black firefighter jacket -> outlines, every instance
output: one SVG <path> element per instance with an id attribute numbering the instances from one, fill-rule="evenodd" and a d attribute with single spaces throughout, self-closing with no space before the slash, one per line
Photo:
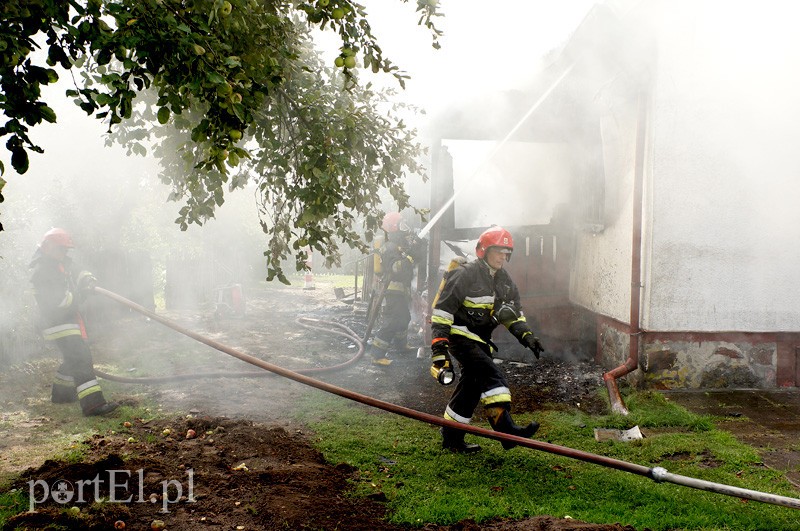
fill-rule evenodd
<path id="1" fill-rule="evenodd" d="M 453 335 L 487 345 L 490 353 L 495 349 L 491 339 L 492 333 L 498 323 L 492 314 L 503 304 L 511 305 L 517 313 L 517 319 L 503 324 L 521 343 L 523 336 L 530 334 L 531 330 L 521 309 L 519 291 L 507 272 L 503 269 L 498 270 L 492 277 L 489 267 L 484 260 L 478 259 L 459 266 L 448 273 L 441 293 L 432 313 L 432 341 L 439 339 L 450 340 Z"/>
<path id="2" fill-rule="evenodd" d="M 40 310 L 40 324 L 44 338 L 48 340 L 53 340 L 72 335 L 86 336 L 82 318 L 78 310 L 83 298 L 77 291 L 71 275 L 69 262 L 63 264 L 37 250 L 31 263 L 33 270 L 31 281 L 33 285 L 34 295 Z"/>

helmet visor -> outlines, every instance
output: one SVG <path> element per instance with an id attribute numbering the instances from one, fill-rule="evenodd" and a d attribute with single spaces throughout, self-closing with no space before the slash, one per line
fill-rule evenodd
<path id="1" fill-rule="evenodd" d="M 497 246 L 491 246 L 486 249 L 487 252 L 492 252 L 504 256 L 506 261 L 510 261 L 513 250 L 512 248 L 503 247 Z"/>

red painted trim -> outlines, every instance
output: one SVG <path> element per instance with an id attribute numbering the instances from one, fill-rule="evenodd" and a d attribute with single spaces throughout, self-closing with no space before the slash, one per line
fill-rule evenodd
<path id="1" fill-rule="evenodd" d="M 641 329 L 641 335 L 652 341 L 686 341 L 690 342 L 723 341 L 735 342 L 742 341 L 758 343 L 765 342 L 778 342 L 791 341 L 800 342 L 800 332 L 756 332 L 734 331 L 653 331 Z M 596 314 L 597 325 L 612 328 L 622 333 L 629 333 L 629 326 L 625 323 L 604 315 Z"/>

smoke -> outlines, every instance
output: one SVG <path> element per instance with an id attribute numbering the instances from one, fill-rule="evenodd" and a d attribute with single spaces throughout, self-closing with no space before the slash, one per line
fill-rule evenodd
<path id="1" fill-rule="evenodd" d="M 31 289 L 29 263 L 43 234 L 52 227 L 64 227 L 72 236 L 76 246 L 71 254 L 77 268 L 93 270 L 101 285 L 131 298 L 147 307 L 166 308 L 164 296 L 168 264 L 177 259 L 189 260 L 194 265 L 206 263 L 208 267 L 172 272 L 172 278 L 181 279 L 198 272 L 210 290 L 195 304 L 208 303 L 213 288 L 229 282 L 262 277 L 261 234 L 251 191 L 243 190 L 228 194 L 226 204 L 218 210 L 217 218 L 202 227 L 194 226 L 182 233 L 174 222 L 179 204 L 166 202 L 170 189 L 158 181 L 158 162 L 151 157 L 128 156 L 124 148 L 104 146 L 105 125 L 86 116 L 68 101 L 58 108 L 58 124 L 42 124 L 33 130 L 34 140 L 45 149 L 45 153 L 33 155 L 30 170 L 24 175 L 11 175 L 4 190 L 3 219 L 6 230 L 0 234 L 0 361 L 5 365 L 19 363 L 41 354 L 54 354 L 42 343 L 37 330 L 37 310 Z M 105 301 L 91 303 L 86 312 L 100 319 L 119 314 L 119 309 Z M 65 87 L 60 83 L 44 96 L 58 101 Z"/>
<path id="2" fill-rule="evenodd" d="M 454 205 L 456 227 L 483 227 L 495 224 L 503 226 L 545 225 L 549 223 L 557 206 L 568 199 L 569 188 L 569 152 L 565 143 L 535 144 L 508 141 L 484 167 L 482 174 L 473 176 L 473 169 L 484 162 L 495 143 L 488 141 L 451 141 L 444 142 L 453 158 L 454 186 L 457 191 L 465 188 Z"/>
<path id="3" fill-rule="evenodd" d="M 33 129 L 32 137 L 46 152 L 32 156 L 30 172 L 7 179 L 2 215 L 6 230 L 0 234 L 0 364 L 5 367 L 33 359 L 59 357 L 40 340 L 36 326 L 36 309 L 29 283 L 28 263 L 43 233 L 55 225 L 71 231 L 76 242 L 74 258 L 82 268 L 94 269 L 101 285 L 138 301 L 134 287 L 148 281 L 132 279 L 138 262 L 152 265 L 152 301 L 156 310 L 178 315 L 185 312 L 187 322 L 213 328 L 214 289 L 237 281 L 263 279 L 260 232 L 248 190 L 229 195 L 213 222 L 181 232 L 174 223 L 178 205 L 164 202 L 170 191 L 158 181 L 158 162 L 150 157 L 128 157 L 124 148 L 105 146 L 106 125 L 88 116 L 62 97 L 68 82 L 46 88 L 45 98 L 58 112 L 58 124 L 42 124 Z M 500 101 L 476 101 L 475 93 L 504 92 L 525 86 L 541 67 L 541 55 L 562 43 L 592 2 L 578 2 L 553 12 L 524 0 L 505 3 L 503 8 L 487 8 L 484 1 L 443 0 L 443 50 L 433 50 L 424 28 L 410 37 L 407 26 L 415 27 L 417 14 L 400 2 L 404 23 L 390 2 L 368 2 L 368 12 L 376 14 L 372 24 L 386 56 L 412 76 L 402 97 L 427 111 L 427 117 L 438 116 L 438 111 L 456 102 L 466 103 L 457 110 L 469 119 L 477 115 L 472 105 L 483 105 L 485 118 L 496 114 Z M 457 208 L 458 221 L 463 224 L 518 223 L 522 212 L 535 213 L 537 222 L 547 223 L 556 205 L 563 201 L 564 192 L 559 185 L 564 177 L 558 165 L 568 155 L 560 143 L 528 145 L 513 142 L 504 147 Z M 171 342 L 173 349 L 160 353 L 164 372 L 183 372 L 197 369 L 198 364 L 231 367 L 216 353 L 199 354 L 190 341 L 154 334 L 155 324 L 136 319 L 129 332 L 115 337 L 104 336 L 102 322 L 95 321 L 92 332 L 109 351 L 98 353 L 98 359 L 124 359 L 123 371 L 144 367 L 144 354 L 159 348 L 154 337 Z M 267 352 L 280 352 L 284 342 L 314 341 L 308 351 L 325 352 L 327 340 L 303 334 L 270 337 L 269 323 L 264 323 L 265 331 L 240 330 Z M 447 145 L 457 154 L 457 183 L 476 163 L 476 155 L 492 148 L 490 143 L 467 145 L 455 141 Z M 132 317 L 100 299 L 89 312 L 96 318 Z M 205 287 L 204 294 L 185 293 L 179 280 L 198 280 Z M 413 205 L 426 205 L 428 190 L 413 181 Z M 427 119 L 418 117 L 414 125 L 429 132 Z M 497 180 L 508 182 L 508 191 L 497 194 Z M 176 279 L 171 295 L 167 286 L 170 278 Z M 475 126 L 485 128 L 491 125 L 486 121 Z"/>

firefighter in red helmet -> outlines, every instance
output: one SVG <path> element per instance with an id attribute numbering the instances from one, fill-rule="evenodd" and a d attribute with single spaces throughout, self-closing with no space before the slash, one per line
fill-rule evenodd
<path id="1" fill-rule="evenodd" d="M 510 413 L 511 396 L 506 377 L 494 362 L 492 357 L 497 348 L 491 340 L 492 332 L 498 324 L 505 326 L 521 344 L 531 349 L 538 360 L 543 348 L 529 326 L 521 309 L 518 289 L 503 266 L 513 253 L 513 240 L 511 234 L 501 227 L 494 226 L 481 233 L 476 246 L 476 260 L 453 265 L 446 274 L 442 287 L 434 304 L 431 321 L 432 341 L 432 359 L 431 374 L 443 384 L 450 383 L 439 378 L 443 371 L 451 371 L 453 357 L 460 364 L 460 378 L 444 413 L 446 419 L 465 424 L 470 423 L 476 406 L 482 404 L 489 423 L 495 431 L 530 438 L 538 429 L 538 423 L 532 422 L 526 426 L 516 425 Z M 441 431 L 443 448 L 453 451 L 468 453 L 480 450 L 478 445 L 464 443 L 465 432 L 444 426 Z M 503 441 L 504 449 L 513 448 L 517 444 Z"/>
<path id="2" fill-rule="evenodd" d="M 408 228 L 403 221 L 402 214 L 398 212 L 389 212 L 384 217 L 382 223 L 382 229 L 388 234 L 396 233 L 400 231 L 404 232 L 408 232 Z"/>
<path id="3" fill-rule="evenodd" d="M 72 264 L 67 252 L 75 246 L 69 232 L 55 227 L 45 234 L 34 255 L 31 265 L 33 271 L 31 280 L 35 297 L 39 308 L 44 339 L 55 342 L 62 355 L 63 362 L 56 372 L 50 399 L 55 403 L 66 403 L 79 401 L 84 416 L 105 415 L 115 410 L 118 405 L 106 401 L 95 375 L 91 352 L 86 341 L 86 330 L 78 308 L 97 281 L 91 273 L 83 271 L 76 275 L 72 275 Z"/>
<path id="4" fill-rule="evenodd" d="M 369 346 L 369 353 L 374 364 L 386 366 L 393 361 L 387 357 L 388 351 L 393 348 L 408 352 L 407 336 L 410 320 L 411 288 L 416 267 L 425 257 L 425 248 L 420 239 L 408 228 L 399 212 L 390 212 L 384 216 L 382 227 L 386 234 L 385 240 L 379 251 L 382 280 L 387 283 L 381 313 L 381 324 Z"/>

